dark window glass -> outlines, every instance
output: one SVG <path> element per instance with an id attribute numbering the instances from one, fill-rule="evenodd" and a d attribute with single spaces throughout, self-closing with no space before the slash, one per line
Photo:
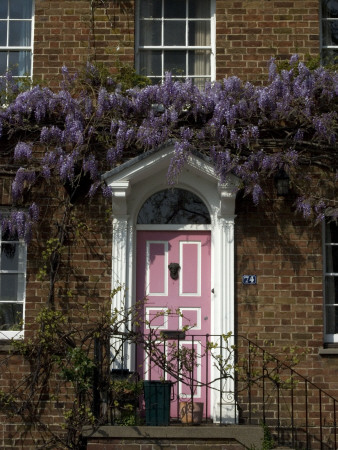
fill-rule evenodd
<path id="1" fill-rule="evenodd" d="M 338 306 L 334 306 L 338 304 L 338 228 L 338 224 L 334 221 L 329 221 L 326 223 L 325 234 L 325 251 L 326 255 L 325 264 L 325 273 L 327 274 L 325 278 L 325 302 L 326 304 L 325 313 L 326 334 L 333 334 L 338 333 Z"/>
<path id="2" fill-rule="evenodd" d="M 181 76 L 186 75 L 186 51 L 174 50 L 176 51 L 164 51 L 164 72 L 170 72 L 174 75 Z"/>
<path id="3" fill-rule="evenodd" d="M 0 330 L 5 331 L 18 331 L 22 329 L 23 308 L 23 304 L 16 304 L 10 303 L 8 304 L 4 303 L 0 305 Z"/>
<path id="4" fill-rule="evenodd" d="M 162 4 L 161 0 L 142 0 L 140 3 L 140 18 L 160 18 L 162 15 Z"/>
<path id="5" fill-rule="evenodd" d="M 189 10 L 188 14 L 190 18 L 210 18 L 211 11 L 210 8 L 210 0 L 189 0 Z"/>
<path id="6" fill-rule="evenodd" d="M 6 46 L 7 44 L 7 22 L 5 21 L 0 21 L 0 46 Z"/>
<path id="7" fill-rule="evenodd" d="M 140 46 L 161 46 L 161 22 L 159 21 L 142 20 L 140 23 Z"/>
<path id="8" fill-rule="evenodd" d="M 10 0 L 9 5 L 9 15 L 10 19 L 31 19 L 32 17 L 32 0 Z M 6 0 L 0 0 L 3 2 Z"/>
<path id="9" fill-rule="evenodd" d="M 184 21 L 171 20 L 173 21 L 164 21 L 164 46 L 186 46 L 186 25 Z"/>
<path id="10" fill-rule="evenodd" d="M 8 4 L 6 0 L 1 0 L 0 3 L 0 19 L 7 19 L 8 15 Z"/>
<path id="11" fill-rule="evenodd" d="M 174 188 L 160 191 L 150 196 L 143 205 L 139 213 L 137 221 L 138 224 L 210 224 L 211 222 L 210 215 L 207 208 L 202 200 L 198 196 L 191 192 L 183 189 Z"/>
<path id="12" fill-rule="evenodd" d="M 9 52 L 9 68 L 12 72 L 13 76 L 21 76 L 30 75 L 31 69 L 31 52 L 29 51 L 12 51 L 14 52 Z"/>
<path id="13" fill-rule="evenodd" d="M 144 50 L 140 52 L 140 73 L 145 75 L 154 76 L 161 76 L 162 72 L 162 55 L 161 51 L 148 50 Z"/>
<path id="14" fill-rule="evenodd" d="M 186 1 L 184 0 L 164 0 L 164 17 L 169 18 L 185 18 L 186 16 Z"/>
<path id="15" fill-rule="evenodd" d="M 11 46 L 17 47 L 30 46 L 31 42 L 31 21 L 9 21 L 9 41 L 8 45 Z"/>
<path id="16" fill-rule="evenodd" d="M 338 226 L 337 222 L 333 221 L 330 221 L 326 223 L 326 243 L 337 243 L 338 245 Z"/>

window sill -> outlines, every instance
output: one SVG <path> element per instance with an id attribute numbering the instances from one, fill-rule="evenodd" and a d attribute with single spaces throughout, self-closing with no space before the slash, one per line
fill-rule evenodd
<path id="1" fill-rule="evenodd" d="M 319 350 L 319 355 L 322 356 L 331 356 L 337 355 L 338 357 L 338 347 L 334 348 L 334 347 L 329 348 L 325 348 L 321 347 Z"/>

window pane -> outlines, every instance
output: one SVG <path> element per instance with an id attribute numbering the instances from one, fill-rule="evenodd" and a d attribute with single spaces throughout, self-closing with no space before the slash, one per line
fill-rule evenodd
<path id="1" fill-rule="evenodd" d="M 10 0 L 10 11 L 9 17 L 12 19 L 30 19 L 32 16 L 32 0 Z"/>
<path id="2" fill-rule="evenodd" d="M 162 77 L 154 77 L 150 76 L 149 78 L 150 80 L 152 85 L 154 85 L 161 84 L 162 80 Z"/>
<path id="3" fill-rule="evenodd" d="M 0 75 L 4 75 L 6 73 L 7 69 L 7 57 L 8 53 L 4 51 L 0 51 Z"/>
<path id="4" fill-rule="evenodd" d="M 31 21 L 9 21 L 9 46 L 31 46 Z"/>
<path id="5" fill-rule="evenodd" d="M 167 18 L 185 18 L 186 16 L 186 0 L 164 0 L 164 17 Z"/>
<path id="6" fill-rule="evenodd" d="M 161 21 L 150 21 L 142 20 L 140 24 L 140 45 L 143 46 L 147 45 L 148 46 L 157 46 L 161 45 Z"/>
<path id="7" fill-rule="evenodd" d="M 322 16 L 326 18 L 331 18 L 338 17 L 338 0 L 322 0 Z"/>
<path id="8" fill-rule="evenodd" d="M 210 0 L 189 0 L 189 17 L 194 18 L 210 18 L 211 11 L 210 10 Z"/>
<path id="9" fill-rule="evenodd" d="M 327 64 L 331 64 L 333 63 L 337 64 L 338 62 L 338 49 L 322 49 L 322 61 L 324 65 Z"/>
<path id="10" fill-rule="evenodd" d="M 0 3 L 0 19 L 7 18 L 8 14 L 8 5 L 7 0 L 2 0 Z"/>
<path id="11" fill-rule="evenodd" d="M 332 304 L 338 303 L 338 277 L 331 276 L 327 276 L 325 282 L 326 303 L 327 305 Z"/>
<path id="12" fill-rule="evenodd" d="M 18 331 L 22 329 L 23 309 L 23 304 L 14 304 L 8 303 L 10 304 L 0 304 L 0 330 L 5 331 L 13 331 L 18 330 Z"/>
<path id="13" fill-rule="evenodd" d="M 210 82 L 211 81 L 210 77 L 206 77 L 204 78 L 192 78 L 192 80 L 193 84 L 197 86 L 200 90 L 203 90 L 206 82 Z"/>
<path id="14" fill-rule="evenodd" d="M 186 75 L 186 52 L 184 51 L 168 51 L 164 52 L 164 72 L 170 72 L 174 75 L 177 75 L 182 76 Z"/>
<path id="15" fill-rule="evenodd" d="M 140 73 L 146 75 L 162 76 L 161 63 L 161 51 L 154 51 L 150 50 L 148 51 L 141 51 L 140 54 Z"/>
<path id="16" fill-rule="evenodd" d="M 334 245 L 336 246 L 326 246 L 326 273 L 338 273 L 338 245 Z"/>
<path id="17" fill-rule="evenodd" d="M 29 51 L 19 51 L 15 52 L 9 52 L 9 68 L 12 72 L 13 76 L 19 76 L 30 75 L 31 69 L 31 52 Z"/>
<path id="18" fill-rule="evenodd" d="M 160 0 L 142 0 L 140 3 L 140 18 L 160 18 L 162 15 L 162 5 Z"/>
<path id="19" fill-rule="evenodd" d="M 199 197 L 192 193 L 182 189 L 175 188 L 160 191 L 152 195 L 143 205 L 139 213 L 137 221 L 138 224 L 210 224 L 211 222 L 209 213 L 204 203 Z"/>
<path id="20" fill-rule="evenodd" d="M 18 297 L 18 274 L 0 274 L 0 301 L 17 301 Z"/>
<path id="21" fill-rule="evenodd" d="M 338 20 L 336 21 L 324 21 L 323 24 L 323 45 L 326 46 L 334 45 L 338 45 Z"/>
<path id="22" fill-rule="evenodd" d="M 6 46 L 7 44 L 7 22 L 3 21 L 0 21 L 0 46 Z"/>
<path id="23" fill-rule="evenodd" d="M 335 221 L 331 221 L 326 223 L 326 243 L 338 243 L 338 225 Z"/>
<path id="24" fill-rule="evenodd" d="M 185 46 L 186 44 L 186 26 L 185 21 L 172 21 L 164 21 L 164 45 L 167 46 L 176 46 L 174 45 Z"/>
<path id="25" fill-rule="evenodd" d="M 19 256 L 20 244 L 10 243 L 2 243 L 1 248 L 1 264 L 0 269 L 3 270 L 13 270 L 18 271 L 19 269 Z"/>
<path id="26" fill-rule="evenodd" d="M 210 21 L 189 21 L 188 30 L 188 42 L 189 46 L 211 46 L 210 27 Z"/>
<path id="27" fill-rule="evenodd" d="M 189 51 L 189 75 L 209 75 L 210 73 L 210 51 L 198 50 L 194 51 Z"/>

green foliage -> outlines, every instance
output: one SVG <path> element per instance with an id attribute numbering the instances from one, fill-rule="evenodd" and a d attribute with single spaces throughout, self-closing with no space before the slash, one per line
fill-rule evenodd
<path id="1" fill-rule="evenodd" d="M 143 88 L 151 84 L 151 80 L 144 76 L 138 74 L 134 68 L 128 65 L 122 65 L 118 67 L 118 73 L 114 77 L 115 82 L 121 86 L 122 91 L 125 91 L 130 88 L 135 87 Z"/>
<path id="2" fill-rule="evenodd" d="M 130 426 L 138 424 L 139 420 L 137 413 L 137 408 L 139 404 L 140 396 L 143 391 L 143 381 L 137 381 L 131 376 L 124 378 L 112 379 L 110 382 L 109 388 L 112 404 L 114 420 L 114 424 L 119 425 Z"/>
<path id="3" fill-rule="evenodd" d="M 274 448 L 275 446 L 275 441 L 269 428 L 266 424 L 262 424 L 263 430 L 263 435 L 262 450 L 270 450 Z"/>
<path id="4" fill-rule="evenodd" d="M 112 72 L 104 63 L 95 62 L 87 63 L 85 67 L 78 71 L 76 77 L 67 77 L 66 81 L 71 88 L 76 91 L 83 90 L 83 89 L 89 93 L 99 90 L 101 88 L 105 88 L 107 92 L 114 92 L 117 87 L 119 87 L 123 93 L 124 92 L 131 88 L 137 87 L 142 88 L 151 84 L 151 80 L 148 78 L 137 73 L 134 67 L 126 64 L 122 64 L 118 60 Z"/>
<path id="5" fill-rule="evenodd" d="M 91 388 L 93 379 L 93 370 L 95 365 L 91 358 L 87 355 L 87 351 L 81 348 L 76 347 L 68 349 L 64 358 L 56 357 L 55 359 L 60 369 L 62 375 L 66 381 L 72 382 L 75 387 L 77 392 L 85 391 Z"/>
<path id="6" fill-rule="evenodd" d="M 45 249 L 42 253 L 42 258 L 41 263 L 42 263 L 39 269 L 38 276 L 38 280 L 42 281 L 43 280 L 45 279 L 49 272 L 51 267 L 50 268 L 52 261 L 52 256 L 56 254 L 58 252 L 62 251 L 62 246 L 60 242 L 59 238 L 51 238 L 46 241 Z"/>
<path id="7" fill-rule="evenodd" d="M 320 66 L 324 65 L 325 68 L 334 71 L 338 71 L 338 58 L 328 64 L 322 64 L 321 60 L 320 55 L 316 56 L 306 55 L 304 59 L 304 63 L 309 70 L 313 71 L 319 68 Z M 292 62 L 291 64 L 289 60 L 282 59 L 284 60 L 277 60 L 277 69 L 280 74 L 284 70 L 288 70 L 293 69 L 294 76 L 299 76 L 298 63 L 300 62 L 296 61 Z"/>
<path id="8" fill-rule="evenodd" d="M 298 76 L 299 72 L 298 67 L 299 61 L 297 60 L 293 61 L 295 62 L 290 62 L 290 60 L 286 60 L 285 59 L 281 60 L 277 60 L 277 69 L 280 74 L 283 70 L 285 70 L 289 71 L 289 70 L 293 69 L 294 75 L 294 76 Z M 307 55 L 305 58 L 304 62 L 306 66 L 307 67 L 311 70 L 314 70 L 321 66 L 320 56 L 315 56 Z"/>

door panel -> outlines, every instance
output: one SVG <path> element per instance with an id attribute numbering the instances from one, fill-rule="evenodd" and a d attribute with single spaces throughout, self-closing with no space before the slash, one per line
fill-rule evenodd
<path id="1" fill-rule="evenodd" d="M 147 288 L 145 292 L 148 296 L 168 296 L 168 273 L 167 269 L 168 263 L 168 242 L 164 241 L 150 241 L 146 241 L 146 278 L 147 282 L 146 284 Z"/>

